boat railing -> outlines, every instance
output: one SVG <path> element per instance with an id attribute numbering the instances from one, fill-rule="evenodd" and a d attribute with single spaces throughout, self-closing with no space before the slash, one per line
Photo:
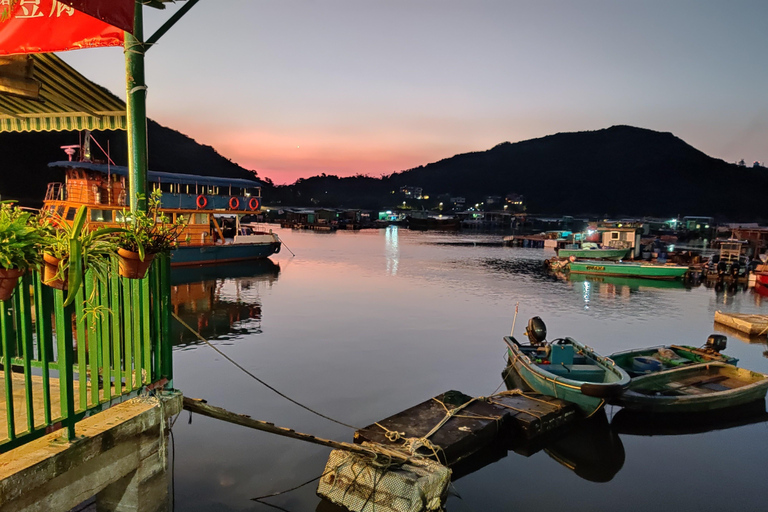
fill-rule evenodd
<path id="1" fill-rule="evenodd" d="M 83 287 L 72 304 L 64 306 L 67 292 L 44 285 L 38 270 L 22 275 L 11 299 L 0 301 L 0 360 L 4 392 L 0 394 L 0 453 L 11 449 L 59 428 L 66 428 L 68 440 L 75 440 L 75 424 L 81 419 L 144 391 L 172 383 L 170 320 L 170 256 L 156 257 L 145 279 L 127 279 L 118 276 L 117 262 L 113 260 L 107 279 L 102 282 L 87 272 Z"/>
<path id="2" fill-rule="evenodd" d="M 65 194 L 66 189 L 63 183 L 57 182 L 48 183 L 47 190 L 45 196 L 45 201 L 63 201 L 66 199 Z"/>

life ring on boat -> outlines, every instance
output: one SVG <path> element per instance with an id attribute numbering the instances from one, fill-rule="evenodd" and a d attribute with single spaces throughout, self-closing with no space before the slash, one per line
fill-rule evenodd
<path id="1" fill-rule="evenodd" d="M 229 205 L 230 209 L 235 210 L 239 209 L 239 198 L 232 196 L 229 201 Z"/>
<path id="2" fill-rule="evenodd" d="M 260 204 L 259 199 L 255 197 L 252 197 L 249 201 L 248 205 L 251 211 L 252 210 L 256 210 L 259 208 Z"/>
<path id="3" fill-rule="evenodd" d="M 208 202 L 206 197 L 202 194 L 197 197 L 196 203 L 197 207 L 201 209 L 206 207 Z"/>

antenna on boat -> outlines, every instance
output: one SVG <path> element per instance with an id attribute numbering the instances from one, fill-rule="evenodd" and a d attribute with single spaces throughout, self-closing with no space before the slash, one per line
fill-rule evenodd
<path id="1" fill-rule="evenodd" d="M 515 306 L 515 314 L 514 314 L 512 327 L 510 335 L 512 336 L 514 335 L 514 331 L 516 320 L 518 314 L 519 306 L 519 301 L 518 301 Z"/>

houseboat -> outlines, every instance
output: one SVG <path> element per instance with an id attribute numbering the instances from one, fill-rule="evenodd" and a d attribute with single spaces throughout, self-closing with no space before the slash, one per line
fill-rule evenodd
<path id="1" fill-rule="evenodd" d="M 257 214 L 261 206 L 260 183 L 254 180 L 149 171 L 146 176 L 148 192 L 159 188 L 162 192 L 161 209 L 171 222 L 182 215 L 188 222 L 179 240 L 179 247 L 172 252 L 171 266 L 197 265 L 244 261 L 265 258 L 280 251 L 282 243 L 276 233 L 254 230 L 250 227 L 240 225 L 241 217 L 247 214 Z M 43 207 L 69 221 L 73 220 L 79 207 L 85 205 L 88 209 L 87 221 L 94 227 L 120 226 L 128 212 L 127 167 L 83 161 L 58 161 L 47 164 L 52 168 L 62 168 L 65 174 L 65 182 L 49 183 Z"/>

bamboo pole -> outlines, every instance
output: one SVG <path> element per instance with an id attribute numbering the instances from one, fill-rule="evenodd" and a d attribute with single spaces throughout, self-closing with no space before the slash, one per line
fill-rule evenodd
<path id="1" fill-rule="evenodd" d="M 379 446 L 374 449 L 351 443 L 341 442 L 320 438 L 311 435 L 298 432 L 288 428 L 280 427 L 268 422 L 254 419 L 249 416 L 235 413 L 207 404 L 204 400 L 183 397 L 183 408 L 189 411 L 231 423 L 278 435 L 308 442 L 336 449 L 344 450 L 371 457 L 375 457 L 383 455 L 403 464 L 409 461 L 410 457 L 398 451 Z"/>

